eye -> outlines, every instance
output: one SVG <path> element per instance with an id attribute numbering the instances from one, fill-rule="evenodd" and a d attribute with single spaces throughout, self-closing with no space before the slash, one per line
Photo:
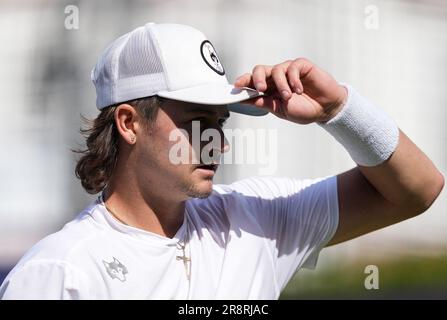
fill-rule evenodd
<path id="1" fill-rule="evenodd" d="M 116 270 L 112 270 L 112 273 L 115 274 L 118 272 Z"/>
<path id="2" fill-rule="evenodd" d="M 118 268 L 117 270 L 118 272 L 122 272 L 122 268 Z"/>
<path id="3" fill-rule="evenodd" d="M 225 117 L 224 119 L 220 119 L 219 122 L 219 126 L 222 127 L 226 125 L 227 124 L 227 120 Z"/>

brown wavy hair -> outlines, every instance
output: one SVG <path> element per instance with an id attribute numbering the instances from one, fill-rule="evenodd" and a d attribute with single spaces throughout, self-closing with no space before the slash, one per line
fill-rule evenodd
<path id="1" fill-rule="evenodd" d="M 124 102 L 104 108 L 94 120 L 89 120 L 81 115 L 82 120 L 86 123 L 87 127 L 80 129 L 80 133 L 86 138 L 86 149 L 71 150 L 82 155 L 76 164 L 75 173 L 76 177 L 80 179 L 83 187 L 89 194 L 95 194 L 102 191 L 106 186 L 112 174 L 115 167 L 119 150 L 118 151 L 119 134 L 117 130 L 114 118 L 114 112 L 119 105 L 125 103 L 134 107 L 138 114 L 147 120 L 148 127 L 156 118 L 158 110 L 163 101 L 161 97 L 153 96 Z"/>

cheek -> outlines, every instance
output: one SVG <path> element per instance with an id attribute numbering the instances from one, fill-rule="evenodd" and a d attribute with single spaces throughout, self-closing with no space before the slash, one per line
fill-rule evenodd
<path id="1" fill-rule="evenodd" d="M 174 141 L 170 141 L 168 133 L 160 132 L 149 136 L 138 146 L 137 157 L 138 168 L 143 171 L 147 170 L 147 174 L 165 177 L 170 176 L 170 177 L 184 175 L 191 171 L 191 155 L 193 154 L 188 140 L 183 136 L 178 136 L 177 139 L 171 139 Z"/>
<path id="2" fill-rule="evenodd" d="M 164 156 L 168 158 L 169 162 L 172 164 L 180 164 L 184 166 L 189 165 L 196 164 L 199 162 L 195 159 L 198 159 L 197 155 L 200 153 L 196 151 L 200 149 L 200 145 L 194 145 L 191 140 L 191 136 L 186 130 L 180 129 L 174 129 L 168 137 L 163 144 L 163 148 Z"/>

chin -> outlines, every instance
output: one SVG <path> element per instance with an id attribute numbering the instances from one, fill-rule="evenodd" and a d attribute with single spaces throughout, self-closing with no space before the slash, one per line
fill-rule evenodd
<path id="1" fill-rule="evenodd" d="M 194 198 L 206 198 L 210 196 L 213 190 L 213 182 L 210 178 L 210 180 L 203 180 L 199 182 L 193 184 L 188 188 L 187 193 L 188 196 Z"/>
<path id="2" fill-rule="evenodd" d="M 197 187 L 198 194 L 201 194 L 197 197 L 200 198 L 205 198 L 211 195 L 213 188 L 213 180 L 209 179 L 211 180 L 205 180 L 199 183 Z"/>

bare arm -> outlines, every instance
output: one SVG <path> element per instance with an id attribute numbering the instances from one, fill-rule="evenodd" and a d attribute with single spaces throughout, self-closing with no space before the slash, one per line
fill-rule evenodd
<path id="1" fill-rule="evenodd" d="M 328 245 L 336 244 L 385 227 L 415 216 L 427 210 L 442 190 L 444 183 L 444 178 L 429 159 L 401 130 L 398 147 L 389 160 L 375 167 L 365 167 L 359 166 L 337 176 L 339 207 L 339 225 L 336 233 Z"/>
<path id="2" fill-rule="evenodd" d="M 442 190 L 445 179 L 428 158 L 401 130 L 397 147 L 388 160 L 378 165 L 370 167 L 358 166 L 337 176 L 339 207 L 339 225 L 335 235 L 328 245 L 336 244 L 413 217 L 427 210 Z M 257 65 L 252 72 L 238 78 L 235 85 L 240 87 L 247 86 L 265 92 L 268 96 L 252 99 L 249 103 L 267 110 L 281 118 L 301 124 L 329 121 L 342 109 L 347 97 L 347 91 L 330 75 L 306 59 L 301 59 L 290 60 L 274 66 Z"/>

